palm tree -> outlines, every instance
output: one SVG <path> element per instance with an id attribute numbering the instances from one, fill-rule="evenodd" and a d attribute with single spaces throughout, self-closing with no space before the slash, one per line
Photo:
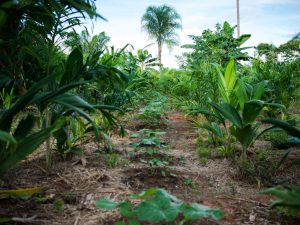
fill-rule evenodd
<path id="1" fill-rule="evenodd" d="M 161 62 L 162 44 L 167 44 L 168 48 L 173 46 L 178 45 L 178 36 L 176 30 L 182 28 L 181 22 L 181 18 L 174 8 L 166 5 L 160 6 L 150 6 L 147 8 L 145 13 L 142 17 L 141 21 L 142 25 L 142 29 L 145 30 L 149 34 L 150 38 L 154 39 L 157 43 L 158 47 L 158 60 L 160 66 Z"/>

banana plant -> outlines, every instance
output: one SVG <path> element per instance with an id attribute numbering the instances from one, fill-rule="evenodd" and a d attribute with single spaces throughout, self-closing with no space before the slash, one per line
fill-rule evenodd
<path id="1" fill-rule="evenodd" d="M 256 122 L 262 110 L 265 106 L 278 107 L 284 108 L 283 106 L 278 104 L 270 103 L 266 103 L 260 100 L 250 100 L 245 103 L 243 108 L 241 112 L 229 103 L 225 102 L 218 104 L 210 102 L 210 104 L 223 118 L 231 122 L 230 132 L 241 144 L 243 148 L 242 149 L 241 159 L 245 162 L 247 155 L 247 150 L 254 142 L 259 136 L 271 128 L 263 129 L 265 130 L 259 131 L 260 123 Z"/>

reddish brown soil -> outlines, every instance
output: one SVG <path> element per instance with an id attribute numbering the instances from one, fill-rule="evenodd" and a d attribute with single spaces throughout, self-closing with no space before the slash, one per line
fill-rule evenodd
<path id="1" fill-rule="evenodd" d="M 26 218 L 36 216 L 30 224 L 77 225 L 112 224 L 119 218 L 118 213 L 100 210 L 95 208 L 95 201 L 103 197 L 119 201 L 125 200 L 129 193 L 136 193 L 155 186 L 163 188 L 184 201 L 201 203 L 211 207 L 221 208 L 225 213 L 225 218 L 220 221 L 204 220 L 190 224 L 214 225 L 219 224 L 255 224 L 259 225 L 278 224 L 300 224 L 296 219 L 283 218 L 268 208 L 270 197 L 261 194 L 256 184 L 251 184 L 240 179 L 234 179 L 238 173 L 229 160 L 221 158 L 208 160 L 205 166 L 199 163 L 196 151 L 196 141 L 197 135 L 188 119 L 180 112 L 175 112 L 169 114 L 167 123 L 161 129 L 166 131 L 165 141 L 169 144 L 164 154 L 154 156 L 169 162 L 169 166 L 162 168 L 151 168 L 146 162 L 150 157 L 141 152 L 136 152 L 129 146 L 132 141 L 128 136 L 136 131 L 140 125 L 136 126 L 131 122 L 127 131 L 129 135 L 124 138 L 114 137 L 115 148 L 119 154 L 120 162 L 117 168 L 110 168 L 102 155 L 96 153 L 98 146 L 92 142 L 88 143 L 83 146 L 86 151 L 86 164 L 78 163 L 74 160 L 65 161 L 57 160 L 51 172 L 47 173 L 44 167 L 45 163 L 42 151 L 21 164 L 3 177 L 0 181 L 0 189 L 13 189 L 31 187 L 43 187 L 45 191 L 38 196 L 27 199 L 9 199 L 0 196 L 0 215 Z M 54 208 L 59 199 L 64 200 L 63 209 Z"/>

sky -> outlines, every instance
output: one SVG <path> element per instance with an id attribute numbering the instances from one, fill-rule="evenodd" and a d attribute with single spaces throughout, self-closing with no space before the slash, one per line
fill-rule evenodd
<path id="1" fill-rule="evenodd" d="M 163 47 L 162 58 L 162 62 L 165 66 L 176 68 L 178 65 L 176 61 L 175 55 L 181 55 L 184 50 L 179 46 L 192 43 L 188 35 L 199 35 L 206 29 L 214 30 L 216 24 L 227 21 L 232 25 L 236 25 L 236 0 L 163 0 L 108 0 L 97 0 L 96 5 L 99 13 L 109 21 L 100 20 L 94 21 L 92 26 L 88 24 L 92 29 L 92 34 L 98 34 L 104 30 L 111 39 L 108 45 L 113 45 L 118 49 L 129 43 L 134 46 L 134 51 L 143 48 L 149 44 L 154 43 L 141 28 L 141 18 L 148 6 L 152 5 L 156 6 L 164 4 L 171 6 L 181 15 L 183 29 L 178 31 L 180 39 L 180 45 L 176 47 L 170 52 L 167 47 Z M 251 34 L 251 38 L 245 43 L 245 46 L 255 46 L 260 43 L 271 43 L 279 45 L 288 41 L 300 31 L 300 0 L 240 0 L 240 12 L 241 34 Z M 157 56 L 157 46 L 153 45 L 147 48 L 151 54 L 155 57 Z"/>

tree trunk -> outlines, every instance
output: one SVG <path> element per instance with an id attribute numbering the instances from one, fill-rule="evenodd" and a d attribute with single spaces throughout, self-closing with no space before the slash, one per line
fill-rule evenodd
<path id="1" fill-rule="evenodd" d="M 161 59 L 162 49 L 162 45 L 159 41 L 158 43 L 158 62 L 160 67 L 161 65 Z"/>
<path id="2" fill-rule="evenodd" d="M 239 0 L 236 1 L 237 9 L 237 36 L 239 39 L 240 35 L 240 17 L 239 4 Z"/>

